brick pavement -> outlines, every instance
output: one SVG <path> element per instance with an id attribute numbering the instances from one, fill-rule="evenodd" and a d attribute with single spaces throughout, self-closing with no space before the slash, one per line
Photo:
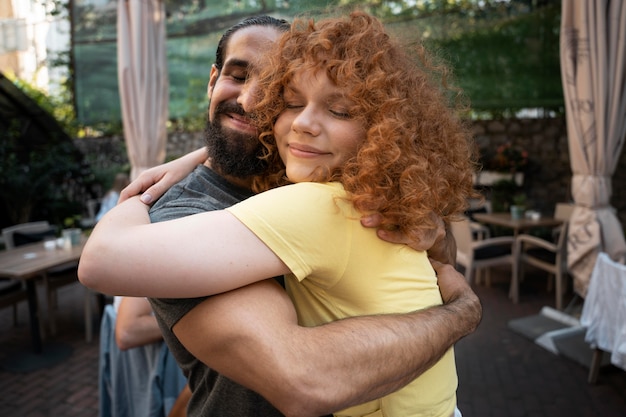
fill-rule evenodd
<path id="1" fill-rule="evenodd" d="M 83 288 L 78 284 L 60 288 L 58 292 L 59 309 L 57 315 L 58 334 L 53 338 L 48 336 L 44 341 L 44 347 L 52 345 L 71 348 L 72 352 L 69 358 L 55 366 L 26 373 L 10 372 L 0 368 L 0 416 L 41 417 L 94 417 L 98 415 L 98 342 L 86 343 L 84 329 Z M 14 328 L 12 318 L 12 308 L 0 309 L 0 362 L 20 351 L 30 352 L 31 348 L 28 315 L 25 303 L 21 303 L 18 314 L 18 325 Z"/>
<path id="2" fill-rule="evenodd" d="M 546 293 L 543 283 L 535 285 L 530 278 L 522 286 L 520 304 L 514 306 L 507 298 L 507 284 L 497 279 L 490 289 L 479 285 L 476 289 L 483 302 L 484 318 L 478 330 L 458 343 L 456 350 L 459 379 L 458 401 L 464 417 L 512 417 L 521 416 L 614 417 L 626 415 L 626 373 L 612 367 L 602 368 L 597 386 L 588 385 L 586 368 L 566 358 L 556 356 L 508 329 L 506 324 L 511 319 L 538 313 L 543 305 L 553 305 L 553 295 Z M 55 339 L 46 341 L 64 344 L 73 348 L 72 356 L 57 366 L 28 373 L 14 373 L 0 370 L 0 416 L 41 417 L 97 417 L 97 388 L 98 342 L 86 343 L 84 338 L 82 290 L 78 285 L 60 289 L 59 331 Z M 12 351 L 30 349 L 26 305 L 21 305 L 18 326 L 13 328 L 11 308 L 0 310 L 0 360 L 5 359 Z"/>
<path id="3" fill-rule="evenodd" d="M 464 417 L 548 417 L 611 417 L 626 416 L 626 372 L 611 366 L 602 368 L 597 385 L 588 385 L 587 380 L 588 368 L 562 356 L 557 356 L 507 328 L 508 320 L 538 314 L 543 306 L 554 306 L 554 293 L 547 293 L 544 278 L 528 276 L 521 287 L 519 304 L 514 305 L 507 299 L 508 281 L 498 280 L 489 288 L 481 286 L 475 288 L 483 303 L 483 319 L 477 331 L 459 342 L 456 347 L 457 363 L 459 378 L 458 403 Z M 570 301 L 573 296 L 569 293 L 565 300 Z"/>

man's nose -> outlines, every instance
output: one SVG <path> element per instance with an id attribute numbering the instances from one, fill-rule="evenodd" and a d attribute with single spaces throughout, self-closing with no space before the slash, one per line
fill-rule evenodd
<path id="1" fill-rule="evenodd" d="M 245 83 L 237 99 L 238 104 L 241 105 L 245 112 L 250 112 L 256 100 L 256 93 L 258 89 L 258 82 L 254 79 L 248 79 Z"/>

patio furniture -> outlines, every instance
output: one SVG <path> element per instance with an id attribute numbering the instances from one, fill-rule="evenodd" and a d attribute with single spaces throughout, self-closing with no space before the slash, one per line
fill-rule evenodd
<path id="1" fill-rule="evenodd" d="M 78 283 L 76 270 L 84 242 L 66 249 L 46 249 L 41 242 L 47 234 L 53 235 L 49 231 L 54 229 L 46 222 L 35 222 L 3 228 L 3 234 L 8 250 L 0 252 L 0 277 L 4 277 L 21 280 L 25 283 L 29 301 L 29 309 L 31 317 L 31 331 L 33 338 L 33 345 L 35 352 L 41 351 L 41 331 L 39 319 L 39 305 L 34 281 L 40 277 L 43 281 L 48 304 L 48 319 L 51 333 L 56 334 L 56 324 L 54 313 L 57 301 L 56 292 L 61 286 Z M 93 325 L 92 321 L 93 309 L 91 300 L 94 293 L 85 287 L 85 325 L 86 339 L 89 343 L 93 337 Z M 19 239 L 29 239 L 38 241 L 31 244 Z M 15 246 L 17 236 L 19 245 Z"/>
<path id="2" fill-rule="evenodd" d="M 611 364 L 626 370 L 626 265 L 613 261 L 606 253 L 602 252 L 598 255 L 591 277 L 580 320 L 581 324 L 587 328 L 585 337 L 585 341 L 593 346 L 594 352 L 587 381 L 593 385 L 597 380 L 600 366 L 602 362 L 603 352 L 611 352 Z"/>
<path id="3" fill-rule="evenodd" d="M 512 248 L 514 238 L 510 236 L 487 238 L 480 240 L 475 240 L 470 220 L 466 217 L 459 221 L 451 222 L 451 230 L 457 245 L 457 263 L 465 268 L 465 278 L 471 284 L 473 280 L 475 271 L 484 268 L 501 265 L 512 265 L 513 261 Z M 489 285 L 490 281 L 488 275 L 487 284 Z"/>
<path id="4" fill-rule="evenodd" d="M 512 219 L 510 212 L 495 212 L 493 213 L 474 213 L 473 216 L 478 222 L 509 228 L 513 230 L 513 235 L 516 236 L 523 231 L 535 228 L 544 227 L 555 227 L 560 225 L 564 221 L 553 217 L 547 217 L 543 216 L 537 219 L 531 219 L 524 217 L 517 219 Z"/>
<path id="5" fill-rule="evenodd" d="M 568 221 L 574 206 L 566 203 L 558 203 L 555 208 L 554 219 L 562 224 L 553 231 L 554 241 L 551 241 L 527 234 L 517 235 L 514 250 L 514 260 L 515 258 L 510 296 L 516 304 L 519 298 L 519 284 L 523 278 L 525 264 L 531 265 L 549 273 L 548 289 L 551 289 L 552 280 L 556 281 L 555 298 L 555 305 L 557 310 L 563 310 L 563 296 L 566 284 L 565 279 L 567 275 L 567 247 Z"/>
<path id="6" fill-rule="evenodd" d="M 25 285 L 20 281 L 13 279 L 0 279 L 0 308 L 4 308 L 10 306 L 13 308 L 13 320 L 14 326 L 17 325 L 17 306 L 19 302 L 27 300 L 27 291 Z"/>
<path id="7" fill-rule="evenodd" d="M 50 333 L 56 335 L 56 324 L 55 311 L 58 306 L 58 301 L 57 290 L 64 286 L 73 284 L 78 282 L 76 271 L 77 273 L 78 260 L 55 266 L 42 272 L 41 275 L 47 302 L 47 316 Z M 56 239 L 57 234 L 57 230 L 46 221 L 33 222 L 20 224 L 3 229 L 3 236 L 8 250 L 17 247 L 27 244 L 41 242 L 48 238 Z"/>

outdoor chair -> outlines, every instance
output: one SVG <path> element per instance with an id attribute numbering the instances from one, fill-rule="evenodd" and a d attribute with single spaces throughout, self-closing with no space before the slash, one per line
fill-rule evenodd
<path id="1" fill-rule="evenodd" d="M 491 237 L 491 232 L 490 228 L 486 225 L 479 222 L 474 219 L 473 214 L 476 213 L 486 213 L 490 212 L 490 202 L 485 202 L 482 206 L 475 208 L 466 210 L 465 215 L 469 220 L 472 233 L 473 240 L 482 240 Z"/>
<path id="2" fill-rule="evenodd" d="M 526 234 L 518 235 L 515 243 L 514 252 L 515 258 L 510 296 L 517 304 L 519 297 L 519 285 L 524 275 L 524 266 L 527 264 L 549 273 L 548 280 L 548 291 L 552 290 L 552 282 L 555 281 L 555 304 L 557 310 L 563 310 L 563 297 L 566 287 L 565 279 L 567 275 L 567 236 L 570 217 L 574 206 L 567 203 L 558 203 L 555 208 L 554 218 L 565 222 L 553 230 L 553 241 Z"/>
<path id="3" fill-rule="evenodd" d="M 0 308 L 11 306 L 13 307 L 13 323 L 16 327 L 18 319 L 17 307 L 20 302 L 27 300 L 27 291 L 23 282 L 12 279 L 0 279 Z"/>
<path id="4" fill-rule="evenodd" d="M 37 236 L 39 240 L 43 240 L 45 236 L 54 236 L 55 231 L 47 221 L 38 221 L 36 222 L 24 223 L 7 227 L 2 229 L 2 235 L 6 250 L 10 250 L 22 244 L 29 243 L 28 235 Z M 13 311 L 14 325 L 17 325 L 17 303 L 28 298 L 24 283 L 14 280 L 2 279 L 0 282 L 0 308 L 13 304 Z"/>
<path id="5" fill-rule="evenodd" d="M 506 265 L 512 265 L 513 261 L 512 254 L 512 247 L 514 239 L 512 236 L 494 237 L 489 237 L 479 240 L 474 239 L 474 230 L 471 225 L 472 222 L 466 216 L 462 220 L 451 222 L 451 231 L 456 241 L 457 249 L 457 264 L 464 266 L 464 275 L 470 285 L 473 281 L 475 272 L 485 268 L 488 275 L 489 273 L 488 268 L 495 266 Z M 490 285 L 490 278 L 487 274 L 487 285 Z"/>

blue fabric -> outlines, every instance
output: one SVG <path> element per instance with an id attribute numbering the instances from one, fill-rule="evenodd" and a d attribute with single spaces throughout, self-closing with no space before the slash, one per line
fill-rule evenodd
<path id="1" fill-rule="evenodd" d="M 100 336 L 99 383 L 99 417 L 166 417 L 186 383 L 186 379 L 170 353 L 166 345 L 162 342 L 155 343 L 123 351 L 118 348 L 114 336 L 116 313 L 113 305 L 106 305 L 101 325 Z"/>

